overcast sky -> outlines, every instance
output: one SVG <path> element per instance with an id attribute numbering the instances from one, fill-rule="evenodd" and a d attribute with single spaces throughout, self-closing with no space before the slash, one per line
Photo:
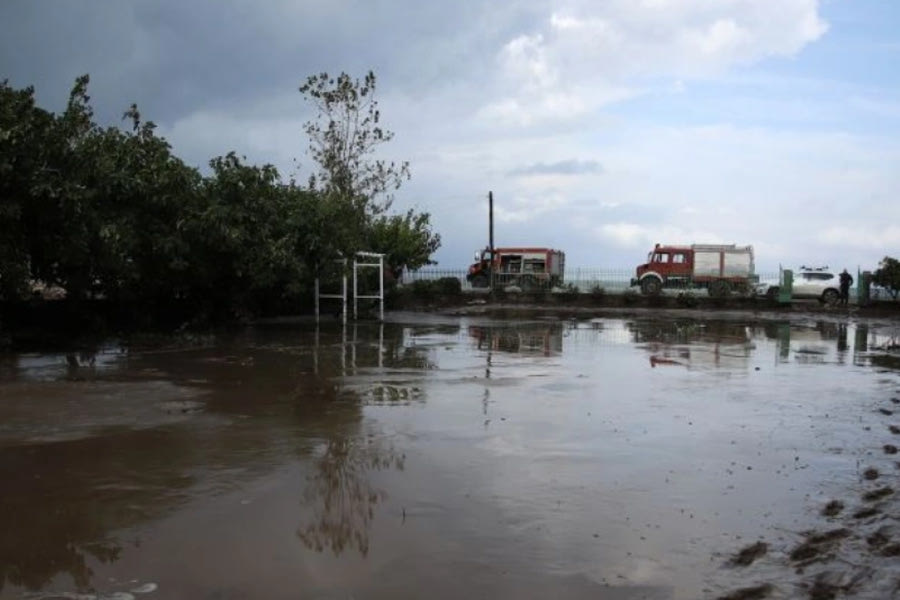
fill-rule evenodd
<path id="1" fill-rule="evenodd" d="M 204 168 L 210 158 L 234 150 L 254 163 L 274 163 L 285 178 L 295 174 L 304 181 L 310 167 L 302 124 L 312 116 L 297 89 L 308 75 L 324 71 L 361 77 L 371 68 L 376 74 L 382 119 L 396 137 L 383 151 L 384 158 L 410 161 L 412 178 L 396 196 L 395 208 L 427 210 L 444 243 L 435 257 L 443 268 L 462 268 L 487 241 L 487 192 L 495 192 L 496 245 L 540 245 L 564 249 L 570 266 L 630 268 L 643 260 L 653 243 L 730 242 L 755 246 L 758 271 L 803 264 L 874 268 L 884 255 L 900 256 L 900 4 L 894 0 L 530 0 L 435 2 L 419 0 L 82 0 L 3 0 L 0 4 L 0 76 L 16 87 L 34 85 L 40 105 L 59 111 L 76 76 L 90 73 L 92 101 L 101 124 L 115 124 L 133 101 L 186 162 Z"/>

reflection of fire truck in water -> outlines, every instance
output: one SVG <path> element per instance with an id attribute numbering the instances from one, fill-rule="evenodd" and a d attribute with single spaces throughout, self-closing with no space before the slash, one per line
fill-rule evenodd
<path id="1" fill-rule="evenodd" d="M 633 342 L 650 353 L 649 360 L 651 367 L 664 366 L 681 366 L 690 369 L 726 369 L 745 370 L 749 368 L 751 355 L 755 347 L 750 329 L 744 323 L 724 321 L 696 322 L 689 320 L 654 320 L 636 321 L 626 324 L 632 334 Z"/>
<path id="2" fill-rule="evenodd" d="M 526 325 L 515 327 L 494 327 L 470 326 L 468 330 L 470 336 L 477 341 L 477 348 L 481 350 L 500 351 L 512 353 L 552 355 L 562 352 L 562 325 Z"/>
<path id="3" fill-rule="evenodd" d="M 486 288 L 490 286 L 492 274 L 495 285 L 504 286 L 514 285 L 525 291 L 558 286 L 563 283 L 565 260 L 563 251 L 546 248 L 524 247 L 494 248 L 492 258 L 490 247 L 475 254 L 475 263 L 468 268 L 467 280 L 476 288 Z"/>

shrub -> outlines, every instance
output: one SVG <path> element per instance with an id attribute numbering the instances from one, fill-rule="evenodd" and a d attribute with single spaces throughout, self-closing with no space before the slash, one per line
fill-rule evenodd
<path id="1" fill-rule="evenodd" d="M 622 295 L 623 305 L 630 306 L 636 304 L 640 299 L 640 295 L 636 291 L 632 289 L 627 289 Z"/>
<path id="2" fill-rule="evenodd" d="M 430 299 L 434 297 L 436 292 L 436 286 L 434 281 L 426 280 L 415 280 L 411 286 L 411 291 L 414 296 L 424 299 Z"/>
<path id="3" fill-rule="evenodd" d="M 695 308 L 698 304 L 698 298 L 692 292 L 688 291 L 684 291 L 679 293 L 676 299 L 676 302 L 679 306 L 689 308 Z"/>
<path id="4" fill-rule="evenodd" d="M 575 284 L 569 283 L 560 288 L 560 292 L 557 292 L 559 298 L 566 301 L 571 301 L 576 299 L 580 293 L 579 288 Z"/>
<path id="5" fill-rule="evenodd" d="M 598 303 L 602 302 L 605 298 L 606 292 L 604 288 L 598 284 L 595 284 L 591 289 L 589 293 L 592 301 Z"/>
<path id="6" fill-rule="evenodd" d="M 666 296 L 661 294 L 657 295 L 648 296 L 646 299 L 647 306 L 652 307 L 665 307 L 669 302 L 669 298 Z"/>
<path id="7" fill-rule="evenodd" d="M 460 279 L 453 277 L 442 277 L 435 282 L 435 287 L 437 288 L 437 292 L 443 295 L 455 296 L 461 294 L 462 290 L 462 285 Z"/>
<path id="8" fill-rule="evenodd" d="M 900 261 L 894 258 L 886 256 L 880 263 L 878 268 L 874 273 L 872 277 L 872 283 L 882 286 L 888 291 L 892 298 L 896 300 L 900 291 Z"/>

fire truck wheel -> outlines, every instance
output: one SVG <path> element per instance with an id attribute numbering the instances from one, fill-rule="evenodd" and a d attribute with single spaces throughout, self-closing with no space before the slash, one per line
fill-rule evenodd
<path id="1" fill-rule="evenodd" d="M 472 286 L 475 288 L 487 288 L 489 284 L 488 278 L 484 275 L 476 275 L 471 281 Z"/>
<path id="2" fill-rule="evenodd" d="M 661 281 L 655 277 L 648 277 L 641 282 L 641 290 L 644 295 L 653 296 L 659 295 L 662 288 Z"/>

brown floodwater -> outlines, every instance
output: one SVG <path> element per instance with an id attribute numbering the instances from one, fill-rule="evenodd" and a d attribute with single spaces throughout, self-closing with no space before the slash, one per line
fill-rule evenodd
<path id="1" fill-rule="evenodd" d="M 617 600 L 717 598 L 756 584 L 760 598 L 814 597 L 820 579 L 863 598 L 880 598 L 900 580 L 897 559 L 890 556 L 897 512 L 890 498 L 897 474 L 891 398 L 900 397 L 896 324 L 841 320 L 697 320 L 680 317 L 510 320 L 399 314 L 386 323 L 262 325 L 233 334 L 127 347 L 115 342 L 75 353 L 0 355 L 0 598 L 107 600 L 182 598 L 600 598 Z M 760 540 L 767 550 L 748 566 L 735 566 L 733 555 Z M 821 542 L 808 532 L 847 529 Z M 845 510 L 826 511 L 837 500 Z"/>

